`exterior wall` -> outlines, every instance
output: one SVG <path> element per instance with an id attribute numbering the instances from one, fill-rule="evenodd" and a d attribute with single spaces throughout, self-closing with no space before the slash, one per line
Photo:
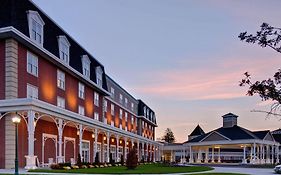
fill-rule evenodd
<path id="1" fill-rule="evenodd" d="M 0 83 L 1 81 L 0 86 L 0 99 L 4 99 L 5 97 L 5 42 L 4 40 L 0 40 Z"/>

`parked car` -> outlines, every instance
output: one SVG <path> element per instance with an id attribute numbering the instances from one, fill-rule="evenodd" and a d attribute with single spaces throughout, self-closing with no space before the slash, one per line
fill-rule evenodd
<path id="1" fill-rule="evenodd" d="M 274 171 L 279 174 L 281 174 L 281 165 L 277 165 L 276 167 L 275 165 Z"/>

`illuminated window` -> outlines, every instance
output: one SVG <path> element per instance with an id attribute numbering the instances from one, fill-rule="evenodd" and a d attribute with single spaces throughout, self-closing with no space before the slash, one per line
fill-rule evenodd
<path id="1" fill-rule="evenodd" d="M 126 123 L 128 119 L 128 114 L 129 113 L 125 112 L 125 119 Z"/>
<path id="2" fill-rule="evenodd" d="M 57 86 L 61 89 L 65 90 L 65 73 L 59 70 L 57 70 Z"/>
<path id="3" fill-rule="evenodd" d="M 94 95 L 94 104 L 97 106 L 99 106 L 99 94 L 95 92 Z"/>
<path id="4" fill-rule="evenodd" d="M 79 90 L 78 94 L 79 98 L 84 99 L 85 97 L 85 88 L 84 84 L 83 84 L 79 82 L 79 86 L 78 90 L 79 88 L 78 92 Z"/>
<path id="5" fill-rule="evenodd" d="M 78 108 L 78 113 L 81 115 L 85 115 L 85 111 L 84 107 L 79 105 Z"/>
<path id="6" fill-rule="evenodd" d="M 119 111 L 119 116 L 122 121 L 123 112 L 121 108 Z"/>
<path id="7" fill-rule="evenodd" d="M 57 99 L 57 106 L 61 108 L 65 108 L 65 99 L 61 97 L 58 96 Z"/>
<path id="8" fill-rule="evenodd" d="M 27 85 L 27 98 L 33 98 L 38 99 L 38 88 L 32 85 L 28 84 Z"/>
<path id="9" fill-rule="evenodd" d="M 96 81 L 98 86 L 101 87 L 102 87 L 103 82 L 102 79 L 103 70 L 102 69 L 99 65 L 97 68 L 96 66 Z"/>
<path id="10" fill-rule="evenodd" d="M 115 114 L 114 108 L 114 104 L 111 104 L 111 115 L 114 116 Z"/>
<path id="11" fill-rule="evenodd" d="M 43 46 L 43 28 L 45 24 L 44 22 L 40 16 L 38 12 L 29 10 L 27 14 L 28 16 L 28 22 L 30 38 L 36 43 L 42 46 Z"/>
<path id="12" fill-rule="evenodd" d="M 122 105 L 123 101 L 123 95 L 121 93 L 119 96 L 119 101 Z"/>
<path id="13" fill-rule="evenodd" d="M 131 123 L 133 126 L 134 122 L 134 118 L 135 117 L 131 116 Z"/>
<path id="14" fill-rule="evenodd" d="M 38 77 L 38 57 L 31 53 L 32 52 L 27 51 L 27 72 L 37 77 Z"/>
<path id="15" fill-rule="evenodd" d="M 134 111 L 134 103 L 131 103 L 131 110 Z"/>
<path id="16" fill-rule="evenodd" d="M 90 64 L 91 62 L 88 56 L 87 55 L 83 55 L 82 58 L 82 66 L 83 74 L 85 78 L 90 78 Z"/>
<path id="17" fill-rule="evenodd" d="M 99 115 L 96 111 L 94 114 L 94 118 L 95 120 L 99 120 Z"/>
<path id="18" fill-rule="evenodd" d="M 70 44 L 65 36 L 58 36 L 58 40 L 59 52 L 60 59 L 66 63 L 68 66 L 69 62 L 69 52 Z"/>
<path id="19" fill-rule="evenodd" d="M 104 111 L 107 112 L 108 105 L 107 100 L 104 100 Z"/>

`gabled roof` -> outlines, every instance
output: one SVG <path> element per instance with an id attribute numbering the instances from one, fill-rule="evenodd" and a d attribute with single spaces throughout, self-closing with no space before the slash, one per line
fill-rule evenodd
<path id="1" fill-rule="evenodd" d="M 189 136 L 198 136 L 206 134 L 205 133 L 201 127 L 199 125 L 199 123 Z"/>
<path id="2" fill-rule="evenodd" d="M 260 139 L 264 139 L 265 137 L 268 133 L 269 132 L 271 131 L 268 130 L 264 130 L 266 131 L 257 131 L 251 132 L 258 137 Z"/>

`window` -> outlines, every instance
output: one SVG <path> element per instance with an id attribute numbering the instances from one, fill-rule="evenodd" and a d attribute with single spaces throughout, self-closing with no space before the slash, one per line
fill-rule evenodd
<path id="1" fill-rule="evenodd" d="M 122 105 L 123 101 L 123 95 L 121 93 L 119 96 L 119 101 Z"/>
<path id="2" fill-rule="evenodd" d="M 82 61 L 83 73 L 84 77 L 89 78 L 90 78 L 90 64 L 91 62 L 88 56 L 87 55 L 83 55 L 82 57 Z"/>
<path id="3" fill-rule="evenodd" d="M 42 46 L 43 46 L 43 28 L 45 24 L 44 22 L 40 16 L 38 12 L 29 10 L 27 14 L 28 16 L 28 22 L 30 38 L 36 43 Z"/>
<path id="4" fill-rule="evenodd" d="M 85 115 L 85 112 L 84 107 L 79 105 L 78 108 L 78 113 L 81 115 Z"/>
<path id="5" fill-rule="evenodd" d="M 122 109 L 120 109 L 119 114 L 120 119 L 122 120 L 123 113 Z"/>
<path id="6" fill-rule="evenodd" d="M 112 120 L 111 122 L 111 126 L 114 126 L 114 121 Z"/>
<path id="7" fill-rule="evenodd" d="M 60 59 L 66 63 L 67 64 L 69 64 L 69 52 L 70 44 L 67 39 L 66 36 L 58 36 L 58 40 L 59 52 Z"/>
<path id="8" fill-rule="evenodd" d="M 65 73 L 59 70 L 57 70 L 57 86 L 62 89 L 64 90 L 65 88 Z"/>
<path id="9" fill-rule="evenodd" d="M 131 116 L 131 123 L 133 126 L 134 122 L 134 118 L 135 117 Z"/>
<path id="10" fill-rule="evenodd" d="M 96 111 L 94 114 L 94 118 L 95 120 L 99 120 L 99 115 Z"/>
<path id="11" fill-rule="evenodd" d="M 57 97 L 57 106 L 61 108 L 65 108 L 65 99 L 61 97 Z"/>
<path id="12" fill-rule="evenodd" d="M 108 105 L 107 100 L 104 100 L 104 111 L 107 112 Z"/>
<path id="13" fill-rule="evenodd" d="M 115 114 L 114 108 L 114 104 L 111 104 L 111 115 L 114 116 Z"/>
<path id="14" fill-rule="evenodd" d="M 114 98 L 115 92 L 114 88 L 111 87 L 111 97 Z"/>
<path id="15" fill-rule="evenodd" d="M 96 82 L 99 87 L 102 87 L 102 82 L 103 84 L 102 77 L 103 71 L 101 67 L 99 66 L 97 67 L 96 68 Z"/>
<path id="16" fill-rule="evenodd" d="M 134 111 L 134 103 L 131 103 L 131 110 Z"/>
<path id="17" fill-rule="evenodd" d="M 125 98 L 125 106 L 127 109 L 128 105 L 128 100 L 129 99 Z"/>
<path id="18" fill-rule="evenodd" d="M 94 95 L 94 104 L 97 106 L 99 106 L 99 94 L 95 92 Z"/>
<path id="19" fill-rule="evenodd" d="M 144 116 L 146 116 L 146 107 L 144 107 L 143 111 L 144 109 Z"/>
<path id="20" fill-rule="evenodd" d="M 126 123 L 128 119 L 128 114 L 129 113 L 125 112 L 125 119 Z"/>
<path id="21" fill-rule="evenodd" d="M 84 84 L 83 84 L 79 82 L 79 88 L 78 92 L 79 90 L 78 94 L 79 98 L 84 99 L 85 97 L 85 88 Z"/>
<path id="22" fill-rule="evenodd" d="M 147 112 L 146 117 L 149 117 L 149 109 L 147 109 Z"/>
<path id="23" fill-rule="evenodd" d="M 37 77 L 38 77 L 38 57 L 31 53 L 32 52 L 27 51 L 27 72 Z"/>
<path id="24" fill-rule="evenodd" d="M 28 84 L 27 85 L 27 98 L 33 98 L 38 99 L 38 88 L 32 85 Z"/>

